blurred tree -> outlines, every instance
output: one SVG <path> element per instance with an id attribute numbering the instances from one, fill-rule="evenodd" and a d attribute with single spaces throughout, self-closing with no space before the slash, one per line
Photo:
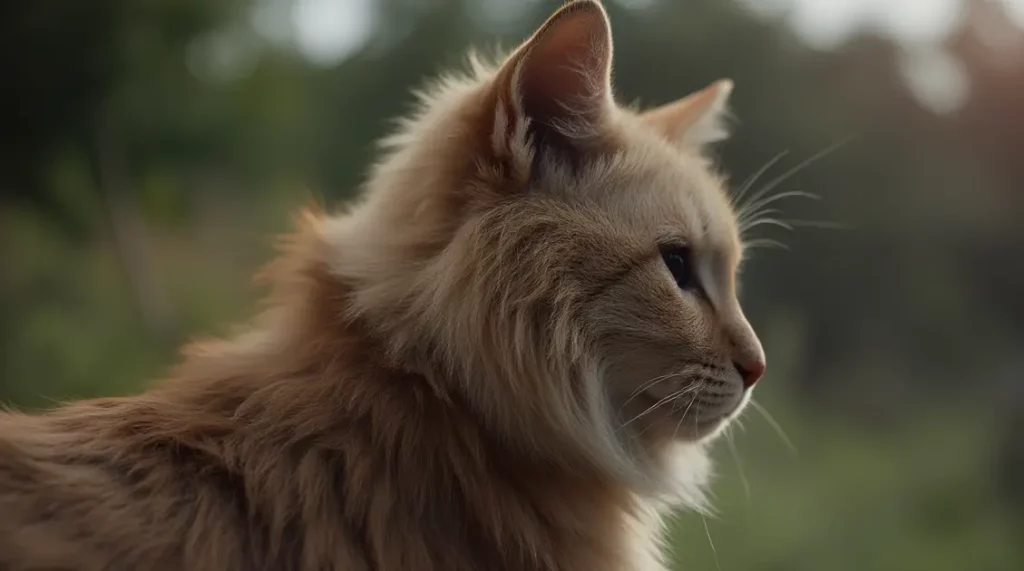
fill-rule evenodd
<path id="1" fill-rule="evenodd" d="M 964 63 L 972 85 L 972 97 L 956 122 L 958 140 L 979 151 L 979 159 L 997 183 L 972 186 L 969 191 L 970 199 L 984 206 L 987 212 L 984 223 L 978 232 L 958 244 L 961 271 L 968 276 L 995 323 L 1010 333 L 991 336 L 997 341 L 1019 339 L 1024 335 L 1024 267 L 1020 261 L 1024 246 L 1024 226 L 1020 222 L 1024 209 L 1024 68 L 1024 31 L 1013 24 L 1004 4 L 971 0 L 959 30 L 948 39 L 947 45 Z M 997 410 L 999 441 L 996 463 L 1001 490 L 1024 517 L 1024 442 L 1020 437 L 1024 422 L 1024 369 L 1018 345 L 1009 349 L 1010 360 L 1002 363 L 991 393 L 1001 405 Z"/>
<path id="2" fill-rule="evenodd" d="M 126 277 L 148 329 L 170 349 L 178 340 L 173 313 L 156 266 L 151 261 L 149 233 L 139 201 L 144 175 L 155 171 L 188 173 L 186 166 L 217 159 L 228 137 L 240 134 L 228 122 L 209 119 L 226 116 L 210 108 L 218 99 L 197 96 L 204 88 L 187 67 L 186 51 L 197 38 L 235 21 L 246 3 L 240 0 L 99 0 L 87 4 L 57 0 L 3 3 L 0 12 L 0 65 L 9 91 L 0 177 L 0 200 L 41 213 L 59 233 L 77 240 L 106 235 L 114 242 Z M 56 178 L 62 172 L 73 178 Z"/>
<path id="3" fill-rule="evenodd" d="M 97 143 L 101 130 L 124 130 L 110 124 L 124 121 L 125 91 L 133 89 L 147 91 L 145 116 L 159 116 L 174 126 L 174 112 L 169 116 L 150 106 L 161 101 L 171 102 L 170 109 L 182 113 L 174 93 L 195 83 L 184 72 L 184 59 L 168 58 L 169 54 L 182 54 L 188 42 L 204 31 L 228 20 L 241 6 L 233 0 L 101 0 L 85 3 L 56 0 L 25 1 L 0 4 L 0 68 L 4 73 L 8 99 L 2 136 L 4 150 L 0 172 L 0 199 L 40 209 L 64 231 L 81 236 L 89 224 L 78 212 L 73 212 L 63 196 L 58 196 L 47 176 L 58 157 L 72 149 L 92 154 L 93 169 L 98 170 Z"/>

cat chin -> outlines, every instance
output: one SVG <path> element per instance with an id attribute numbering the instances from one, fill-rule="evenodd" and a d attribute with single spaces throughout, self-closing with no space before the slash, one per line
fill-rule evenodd
<path id="1" fill-rule="evenodd" d="M 705 490 L 711 480 L 712 466 L 708 452 L 710 447 L 732 424 L 749 402 L 750 395 L 748 390 L 734 409 L 720 417 L 700 420 L 695 427 L 683 434 L 663 430 L 662 437 L 646 438 L 643 426 L 634 433 L 634 447 L 639 441 L 640 449 L 633 448 L 632 463 L 633 476 L 631 480 L 639 496 L 645 498 L 650 506 L 661 512 L 667 513 L 679 509 L 691 509 L 703 512 L 709 510 Z M 672 431 L 677 421 L 667 417 L 660 422 L 672 425 Z"/>

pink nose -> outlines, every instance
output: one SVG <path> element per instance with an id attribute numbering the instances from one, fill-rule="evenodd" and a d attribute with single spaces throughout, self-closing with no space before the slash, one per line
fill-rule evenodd
<path id="1" fill-rule="evenodd" d="M 751 388 L 764 374 L 766 370 L 766 364 L 763 359 L 755 359 L 748 362 L 741 363 L 737 362 L 733 364 L 743 379 L 745 388 Z"/>

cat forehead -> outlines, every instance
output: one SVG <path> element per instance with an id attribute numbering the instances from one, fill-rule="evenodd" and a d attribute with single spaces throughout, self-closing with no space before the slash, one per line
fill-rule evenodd
<path id="1" fill-rule="evenodd" d="M 741 247 L 734 212 L 725 191 L 723 179 L 712 170 L 707 160 L 695 154 L 683 152 L 669 145 L 639 137 L 605 159 L 597 161 L 582 172 L 577 181 L 578 191 L 592 197 L 608 217 L 621 229 L 643 240 L 681 240 L 695 246 L 712 249 L 731 259 L 739 259 Z"/>

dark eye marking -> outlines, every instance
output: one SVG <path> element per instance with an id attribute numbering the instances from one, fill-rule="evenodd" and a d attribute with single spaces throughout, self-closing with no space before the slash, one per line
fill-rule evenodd
<path id="1" fill-rule="evenodd" d="M 692 260 L 692 253 L 689 247 L 680 245 L 663 245 L 659 249 L 663 261 L 666 267 L 669 271 L 680 289 L 691 291 L 700 292 L 701 289 L 694 268 Z"/>

